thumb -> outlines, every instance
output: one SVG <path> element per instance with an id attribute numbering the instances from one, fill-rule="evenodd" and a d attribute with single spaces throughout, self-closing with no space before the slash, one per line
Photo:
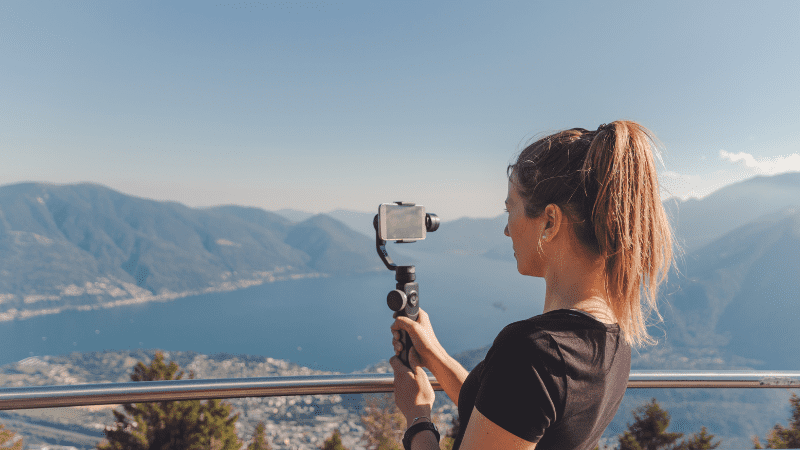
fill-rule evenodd
<path id="1" fill-rule="evenodd" d="M 420 358 L 415 348 L 416 347 L 411 347 L 408 356 L 409 360 L 409 364 L 411 367 L 413 372 L 419 375 L 420 373 L 424 374 L 423 368 L 421 364 Z"/>

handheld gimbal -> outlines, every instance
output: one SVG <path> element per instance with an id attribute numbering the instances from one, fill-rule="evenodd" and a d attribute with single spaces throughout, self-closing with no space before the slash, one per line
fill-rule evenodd
<path id="1" fill-rule="evenodd" d="M 415 266 L 397 266 L 390 257 L 386 249 L 386 241 L 381 234 L 381 229 L 399 243 L 414 242 L 418 239 L 424 239 L 424 232 L 421 238 L 413 238 L 413 240 L 404 240 L 402 234 L 398 235 L 391 233 L 392 224 L 388 218 L 382 218 L 380 213 L 384 209 L 379 209 L 379 214 L 374 217 L 373 224 L 376 231 L 376 248 L 379 256 L 389 270 L 395 271 L 396 289 L 389 292 L 387 296 L 387 304 L 392 311 L 416 321 L 419 313 L 419 286 L 416 280 Z M 400 330 L 400 339 L 403 349 L 398 356 L 405 365 L 410 367 L 408 352 L 413 344 L 407 333 Z M 423 231 L 432 232 L 438 229 L 440 222 L 439 218 L 434 214 L 424 214 Z M 394 202 L 398 206 L 414 207 L 415 203 L 405 202 Z M 407 223 L 402 224 L 407 227 Z"/>

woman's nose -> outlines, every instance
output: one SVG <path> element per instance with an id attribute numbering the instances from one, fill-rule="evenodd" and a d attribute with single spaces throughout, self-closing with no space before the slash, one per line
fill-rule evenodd
<path id="1" fill-rule="evenodd" d="M 504 234 L 509 237 L 510 237 L 510 235 L 508 229 L 508 225 L 506 225 L 504 229 Z"/>

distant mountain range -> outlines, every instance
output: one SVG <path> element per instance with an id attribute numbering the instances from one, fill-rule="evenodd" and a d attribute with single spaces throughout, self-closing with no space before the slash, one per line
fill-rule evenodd
<path id="1" fill-rule="evenodd" d="M 0 187 L 0 248 L 4 256 L 0 261 L 0 321 L 61 310 L 66 307 L 78 309 L 174 298 L 203 292 L 229 290 L 282 279 L 358 273 L 381 269 L 380 261 L 374 256 L 374 242 L 327 215 L 316 215 L 298 223 L 264 210 L 234 206 L 195 209 L 176 203 L 155 201 L 128 196 L 102 186 L 87 184 L 59 186 L 31 183 Z"/>
<path id="2" fill-rule="evenodd" d="M 262 209 L 231 206 L 196 209 L 177 204 L 130 197 L 102 186 L 87 184 L 62 186 L 28 183 L 0 187 L 0 248 L 5 256 L 0 262 L 0 320 L 11 320 L 38 314 L 175 298 L 209 291 L 231 290 L 271 281 L 312 276 L 345 275 L 382 269 L 374 249 L 371 213 L 338 210 L 322 216 L 284 210 L 282 215 L 296 214 L 298 222 Z M 640 368 L 693 356 L 679 367 L 710 368 L 770 366 L 788 368 L 800 367 L 800 350 L 790 346 L 800 304 L 800 172 L 768 177 L 756 177 L 724 188 L 700 200 L 668 200 L 664 202 L 684 252 L 662 293 L 664 322 L 652 330 L 664 343 L 640 358 Z M 487 259 L 513 260 L 509 239 L 503 235 L 505 215 L 493 218 L 444 221 L 440 229 L 412 247 L 423 252 L 464 254 Z M 650 362 L 645 357 L 660 352 L 661 356 Z M 487 277 L 491 280 L 491 263 L 487 263 Z"/>
<path id="3" fill-rule="evenodd" d="M 0 320 L 11 320 L 69 309 L 86 309 L 173 298 L 217 290 L 231 290 L 276 280 L 329 275 L 350 275 L 384 269 L 375 255 L 371 213 L 338 210 L 324 215 L 296 214 L 233 206 L 200 209 L 128 196 L 102 186 L 86 184 L 62 186 L 28 183 L 0 187 Z M 668 200 L 664 202 L 683 250 L 667 284 L 661 290 L 660 309 L 665 321 L 650 329 L 660 344 L 633 353 L 633 369 L 735 369 L 800 370 L 800 348 L 795 346 L 800 300 L 800 172 L 768 177 L 758 177 L 728 186 L 700 200 Z M 746 447 L 750 434 L 763 434 L 776 420 L 786 418 L 784 393 L 670 390 L 658 393 L 660 403 L 672 413 L 676 423 L 711 426 L 710 431 Z M 502 233 L 506 218 L 502 215 L 495 218 L 444 220 L 440 229 L 424 241 L 407 247 L 421 252 L 473 255 L 486 267 L 486 280 L 492 280 L 493 260 L 514 260 L 509 239 Z M 614 423 L 619 430 L 630 418 L 629 411 L 653 395 L 652 391 L 631 391 Z M 488 347 L 455 355 L 468 368 L 482 360 Z M 735 418 L 713 417 L 712 404 L 728 404 Z"/>

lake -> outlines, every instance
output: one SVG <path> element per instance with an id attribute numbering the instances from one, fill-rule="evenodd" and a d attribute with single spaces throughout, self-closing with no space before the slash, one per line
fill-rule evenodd
<path id="1" fill-rule="evenodd" d="M 316 369 L 343 372 L 355 371 L 389 358 L 393 354 L 389 327 L 394 320 L 385 302 L 386 294 L 395 287 L 394 272 L 386 271 L 371 274 L 275 282 L 237 291 L 193 296 L 166 303 L 153 303 L 84 312 L 72 311 L 18 321 L 0 323 L 0 365 L 39 355 L 52 355 L 104 350 L 155 349 L 268 356 L 287 360 Z M 519 276 L 514 262 L 459 255 L 433 255 L 406 249 L 397 259 L 399 263 L 416 265 L 422 307 L 429 313 L 439 340 L 451 354 L 491 344 L 496 334 L 508 323 L 542 313 L 544 285 L 542 280 Z M 390 246 L 391 255 L 400 255 Z"/>

